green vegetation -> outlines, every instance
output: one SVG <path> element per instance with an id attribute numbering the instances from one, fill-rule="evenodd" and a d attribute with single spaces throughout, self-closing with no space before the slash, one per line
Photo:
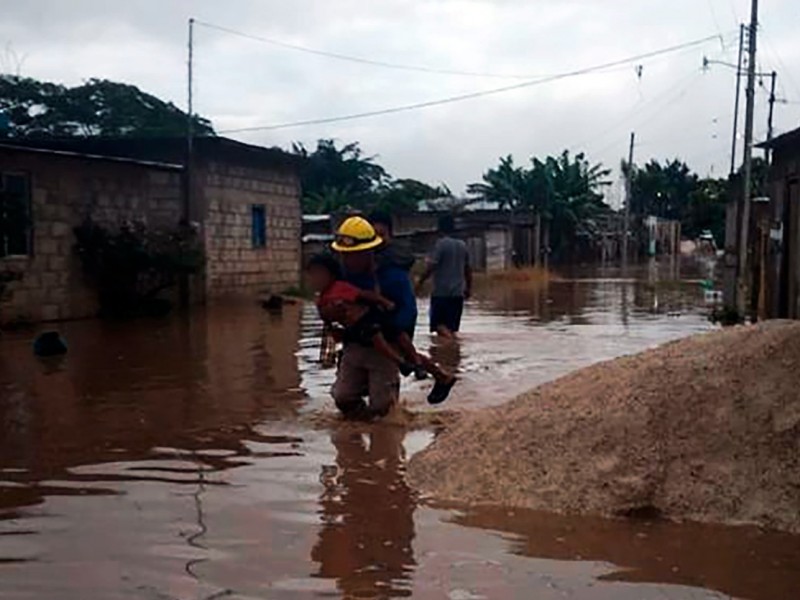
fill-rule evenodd
<path id="1" fill-rule="evenodd" d="M 74 229 L 76 241 L 75 250 L 80 259 L 88 280 L 97 290 L 101 311 L 104 315 L 126 317 L 169 312 L 171 303 L 159 295 L 177 284 L 181 277 L 196 273 L 203 267 L 203 255 L 201 246 L 195 231 L 188 227 L 180 227 L 174 230 L 151 230 L 143 222 L 125 223 L 115 230 L 89 220 Z"/>
<path id="2" fill-rule="evenodd" d="M 12 282 L 17 281 L 21 279 L 21 275 L 15 271 L 3 269 L 0 269 L 0 303 L 5 299 L 8 289 L 8 284 Z"/>
<path id="3" fill-rule="evenodd" d="M 358 142 L 347 144 L 339 148 L 334 140 L 323 139 L 318 141 L 316 149 L 311 152 L 301 144 L 295 144 L 292 149 L 293 153 L 306 158 L 306 165 L 301 175 L 304 193 L 302 202 L 304 213 L 327 213 L 349 211 L 369 212 L 375 210 L 394 212 L 412 212 L 417 210 L 420 202 L 449 197 L 451 192 L 444 186 L 435 187 L 412 179 L 393 179 L 386 170 L 375 162 L 375 157 L 364 156 Z"/>
<path id="4" fill-rule="evenodd" d="M 566 150 L 557 156 L 549 156 L 543 159 L 532 158 L 529 167 L 515 165 L 511 155 L 501 159 L 498 166 L 489 170 L 484 174 L 482 182 L 471 184 L 467 190 L 474 198 L 495 203 L 502 209 L 514 212 L 530 211 L 542 217 L 545 230 L 545 237 L 555 258 L 567 258 L 576 247 L 577 239 L 591 240 L 595 236 L 597 219 L 613 211 L 604 201 L 603 188 L 609 185 L 608 177 L 611 171 L 598 164 L 591 164 L 582 153 L 572 156 Z"/>
<path id="5" fill-rule="evenodd" d="M 8 130 L 0 134 L 10 137 L 83 136 L 158 136 L 185 135 L 187 115 L 173 104 L 146 93 L 132 85 L 97 79 L 91 79 L 81 85 L 73 87 L 10 75 L 0 75 L 0 110 L 8 121 Z M 195 132 L 199 135 L 213 135 L 214 131 L 209 121 L 200 117 L 194 117 Z"/>
<path id="6" fill-rule="evenodd" d="M 632 194 L 631 211 L 634 217 L 643 218 L 649 215 L 681 221 L 683 237 L 695 238 L 705 231 L 710 231 L 720 247 L 724 242 L 726 204 L 733 198 L 731 191 L 740 185 L 740 173 L 735 174 L 732 179 L 701 178 L 683 161 L 676 159 L 662 163 L 652 159 L 642 167 L 634 167 L 632 182 Z M 755 158 L 753 164 L 754 195 L 766 195 L 768 166 L 763 159 Z M 628 165 L 623 162 L 622 167 L 623 173 L 628 174 Z"/>

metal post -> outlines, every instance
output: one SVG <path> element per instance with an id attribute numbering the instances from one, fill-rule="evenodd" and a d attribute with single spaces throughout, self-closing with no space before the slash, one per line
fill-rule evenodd
<path id="1" fill-rule="evenodd" d="M 730 175 L 735 174 L 735 168 L 738 128 L 738 122 L 740 102 L 740 93 L 743 55 L 745 31 L 745 25 L 741 23 L 740 28 L 739 47 L 737 67 L 735 100 L 731 157 Z"/>
<path id="2" fill-rule="evenodd" d="M 773 70 L 770 75 L 771 79 L 771 83 L 769 101 L 768 123 L 767 136 L 767 142 L 771 141 L 773 137 L 773 123 L 774 105 L 776 101 L 775 93 L 776 85 L 777 73 Z M 770 158 L 770 148 L 765 148 L 765 159 L 769 164 Z"/>
<path id="3" fill-rule="evenodd" d="M 635 139 L 635 133 L 631 131 L 628 161 L 628 171 L 625 183 L 626 185 L 625 189 L 626 195 L 624 217 L 624 225 L 622 251 L 623 267 L 627 266 L 629 254 L 630 218 L 631 213 L 630 209 L 632 194 L 633 162 Z"/>
<path id="4" fill-rule="evenodd" d="M 743 317 L 746 313 L 748 308 L 748 291 L 750 286 L 749 277 L 748 251 L 751 207 L 751 189 L 754 112 L 758 15 L 758 0 L 751 0 L 751 20 L 749 28 L 745 127 L 743 177 L 740 219 L 740 229 L 738 271 L 737 309 Z"/>
<path id="5" fill-rule="evenodd" d="M 194 19 L 190 18 L 188 22 L 188 49 L 187 72 L 187 110 L 186 133 L 186 153 L 184 166 L 183 201 L 181 222 L 185 226 L 189 226 L 192 219 L 194 144 L 193 101 L 193 67 L 194 35 Z M 179 282 L 179 300 L 182 307 L 187 307 L 191 302 L 191 287 L 189 275 L 182 275 Z"/>
<path id="6" fill-rule="evenodd" d="M 186 190 L 184 196 L 185 205 L 184 210 L 184 218 L 188 221 L 190 215 L 193 165 L 194 142 L 193 103 L 193 71 L 194 37 L 194 18 L 190 18 L 188 22 L 188 50 L 187 73 L 187 112 L 186 135 L 186 159 L 185 163 L 186 185 Z"/>

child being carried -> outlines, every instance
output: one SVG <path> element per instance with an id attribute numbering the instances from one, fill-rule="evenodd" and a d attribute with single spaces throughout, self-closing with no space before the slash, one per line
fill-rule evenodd
<path id="1" fill-rule="evenodd" d="M 436 380 L 428 398 L 429 404 L 438 404 L 445 401 L 456 381 L 456 377 L 442 369 L 428 357 L 418 352 L 408 334 L 394 326 L 389 315 L 395 308 L 392 302 L 375 291 L 363 290 L 342 280 L 341 266 L 334 257 L 326 254 L 312 256 L 307 265 L 307 273 L 310 284 L 317 294 L 317 305 L 320 316 L 326 324 L 335 324 L 343 327 L 345 340 L 372 347 L 396 364 L 403 375 L 407 376 L 420 369 L 428 373 Z"/>

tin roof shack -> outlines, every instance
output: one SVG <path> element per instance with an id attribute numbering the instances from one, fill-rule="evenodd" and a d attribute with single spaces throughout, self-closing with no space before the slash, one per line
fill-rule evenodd
<path id="1" fill-rule="evenodd" d="M 81 265 L 73 251 L 75 240 L 73 229 L 89 216 L 98 224 L 111 225 L 142 219 L 154 227 L 175 228 L 181 216 L 181 166 L 167 163 L 107 157 L 75 152 L 17 147 L 0 143 L 0 213 L 2 220 L 0 231 L 0 271 L 13 275 L 14 280 L 8 283 L 0 303 L 0 323 L 19 321 L 43 321 L 88 317 L 97 314 L 99 308 L 96 291 L 87 286 Z"/>
<path id="2" fill-rule="evenodd" d="M 455 220 L 455 236 L 466 242 L 473 269 L 491 271 L 510 269 L 514 264 L 535 264 L 539 245 L 539 229 L 537 220 L 533 214 L 513 214 L 507 211 L 493 210 L 464 210 L 454 214 Z M 394 233 L 397 239 L 403 240 L 419 254 L 426 254 L 431 251 L 438 237 L 437 225 L 439 217 L 450 212 L 421 211 L 416 213 L 394 215 Z"/>
<path id="3" fill-rule="evenodd" d="M 763 281 L 763 292 L 757 300 L 763 316 L 770 318 L 787 318 L 800 319 L 800 127 L 761 145 L 773 154 L 769 174 L 769 201 L 768 220 L 762 221 L 761 235 L 751 236 L 751 253 L 756 256 L 763 254 L 765 267 L 762 273 L 754 274 L 758 281 Z"/>
<path id="4" fill-rule="evenodd" d="M 456 236 L 467 242 L 473 266 L 479 270 L 502 270 L 517 266 L 549 266 L 551 250 L 550 232 L 541 216 L 528 212 L 513 212 L 502 210 L 478 210 L 466 209 L 455 213 Z M 584 223 L 567 252 L 562 252 L 561 262 L 572 263 L 614 260 L 620 256 L 621 216 L 610 211 L 595 220 Z M 395 216 L 395 236 L 399 238 L 410 238 L 412 247 L 427 252 L 435 243 L 438 217 L 443 214 L 454 214 L 446 212 L 420 211 L 420 212 Z"/>
<path id="5" fill-rule="evenodd" d="M 302 159 L 277 149 L 255 146 L 222 137 L 200 137 L 195 139 L 192 167 L 192 185 L 184 187 L 181 218 L 199 223 L 202 229 L 206 256 L 205 280 L 195 292 L 212 297 L 282 291 L 300 284 L 301 236 L 300 182 L 298 172 Z M 13 141 L 28 146 L 142 160 L 161 161 L 186 165 L 186 139 L 177 137 L 159 138 L 71 138 Z"/>

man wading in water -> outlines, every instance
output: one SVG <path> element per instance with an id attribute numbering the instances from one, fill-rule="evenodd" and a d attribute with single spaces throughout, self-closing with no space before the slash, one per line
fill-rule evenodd
<path id="1" fill-rule="evenodd" d="M 374 252 L 383 243 L 371 224 L 363 217 L 350 217 L 343 222 L 338 231 L 332 248 L 342 256 L 345 280 L 363 290 L 377 291 L 394 305 L 392 316 L 393 325 L 398 329 L 413 334 L 417 316 L 416 300 L 410 280 L 406 271 L 390 262 L 380 265 L 376 270 Z M 399 398 L 399 370 L 394 362 L 371 347 L 344 338 L 344 348 L 332 393 L 337 408 L 348 418 L 367 419 L 386 415 Z M 369 399 L 369 405 L 364 400 L 365 394 Z"/>
<path id="2" fill-rule="evenodd" d="M 455 229 L 454 218 L 450 215 L 445 215 L 439 218 L 438 226 L 440 237 L 436 243 L 429 259 L 427 267 L 418 284 L 418 289 L 433 275 L 433 288 L 430 305 L 430 331 L 450 340 L 459 331 L 465 299 L 470 297 L 472 282 L 472 275 L 466 243 L 451 236 Z"/>

